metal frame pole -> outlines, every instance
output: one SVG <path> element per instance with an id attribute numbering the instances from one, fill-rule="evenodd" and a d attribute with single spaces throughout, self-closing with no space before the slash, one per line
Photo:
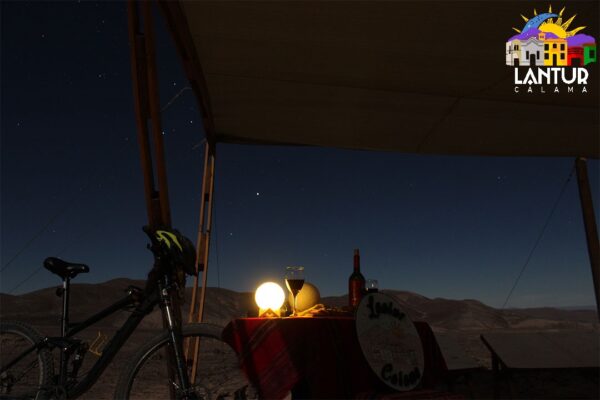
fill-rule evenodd
<path id="1" fill-rule="evenodd" d="M 600 244 L 593 206 L 593 202 L 589 182 L 586 158 L 578 157 L 575 162 L 583 218 L 586 235 L 588 252 L 592 274 L 594 286 L 597 310 L 599 321 L 600 319 Z"/>

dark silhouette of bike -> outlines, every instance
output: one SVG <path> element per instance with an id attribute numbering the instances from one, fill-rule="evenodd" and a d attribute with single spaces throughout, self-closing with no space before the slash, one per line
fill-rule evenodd
<path id="1" fill-rule="evenodd" d="M 180 294 L 185 287 L 185 275 L 196 273 L 195 263 L 196 255 L 193 244 L 176 230 L 143 228 L 151 240 L 149 247 L 154 256 L 154 264 L 144 289 L 129 285 L 125 297 L 82 322 L 72 324 L 69 320 L 69 305 L 70 283 L 78 274 L 90 272 L 87 265 L 67 262 L 53 257 L 45 259 L 44 267 L 62 278 L 63 285 L 57 291 L 63 302 L 60 337 L 43 336 L 26 323 L 13 321 L 0 321 L 0 399 L 72 399 L 84 394 L 99 378 L 144 318 L 158 305 L 162 311 L 164 331 L 141 347 L 124 368 L 116 387 L 114 399 L 195 399 L 231 397 L 244 398 L 246 389 L 234 353 L 221 339 L 222 328 L 216 325 L 202 323 L 181 326 L 178 318 Z M 89 351 L 89 344 L 75 337 L 77 333 L 122 309 L 132 313 L 98 354 L 100 356 L 86 372 L 81 370 L 85 356 Z M 189 376 L 189 363 L 184 350 L 185 342 L 194 338 L 200 338 L 200 362 L 196 377 Z"/>

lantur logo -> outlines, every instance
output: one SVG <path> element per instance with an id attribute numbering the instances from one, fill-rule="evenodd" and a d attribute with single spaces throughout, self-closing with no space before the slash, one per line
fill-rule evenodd
<path id="1" fill-rule="evenodd" d="M 589 74 L 585 66 L 597 61 L 597 51 L 595 39 L 591 36 L 579 32 L 586 26 L 580 26 L 570 30 L 576 14 L 563 21 L 564 6 L 558 14 L 552 12 L 551 5 L 547 11 L 538 15 L 537 10 L 533 10 L 533 17 L 529 18 L 521 15 L 526 24 L 521 30 L 512 27 L 518 34 L 510 38 L 506 43 L 506 65 L 514 67 L 514 75 L 515 93 L 525 92 L 530 93 L 545 93 L 549 92 L 558 93 L 565 91 L 569 93 L 587 93 L 586 87 Z"/>

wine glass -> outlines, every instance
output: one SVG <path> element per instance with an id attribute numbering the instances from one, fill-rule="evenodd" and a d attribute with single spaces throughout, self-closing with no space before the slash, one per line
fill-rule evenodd
<path id="1" fill-rule="evenodd" d="M 293 316 L 297 316 L 296 303 L 296 299 L 297 295 L 303 286 L 304 282 L 304 267 L 300 266 L 291 266 L 286 268 L 285 281 L 288 289 L 291 293 L 293 297 Z"/>
<path id="2" fill-rule="evenodd" d="M 366 282 L 366 289 L 367 293 L 373 293 L 378 292 L 378 281 L 374 279 L 367 279 Z"/>

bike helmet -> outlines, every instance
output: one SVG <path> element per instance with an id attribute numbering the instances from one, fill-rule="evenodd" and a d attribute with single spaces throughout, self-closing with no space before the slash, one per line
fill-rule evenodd
<path id="1" fill-rule="evenodd" d="M 196 275 L 196 251 L 195 247 L 191 241 L 177 230 L 170 228 L 158 228 L 151 234 L 147 232 L 152 239 L 153 245 L 162 257 L 163 257 L 176 268 L 181 269 L 187 274 L 192 275 Z"/>

